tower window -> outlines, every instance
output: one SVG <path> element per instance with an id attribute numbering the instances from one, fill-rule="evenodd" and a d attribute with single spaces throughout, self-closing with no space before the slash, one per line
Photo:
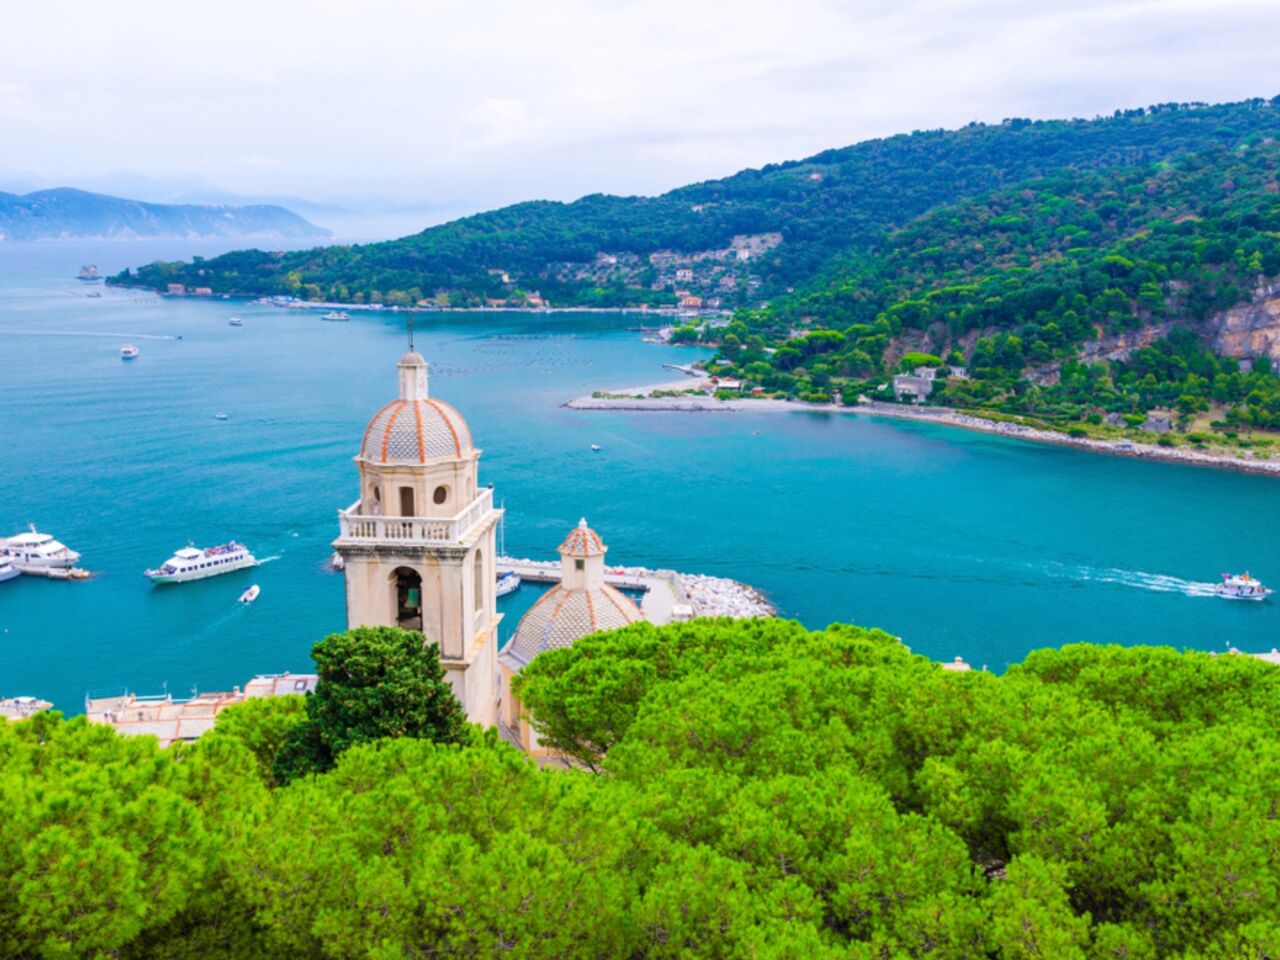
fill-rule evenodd
<path id="1" fill-rule="evenodd" d="M 448 499 L 449 489 L 446 485 L 442 485 L 435 488 L 433 495 L 433 502 L 437 505 L 443 505 Z"/>
<path id="2" fill-rule="evenodd" d="M 580 571 L 584 570 L 584 559 L 575 559 L 575 570 Z"/>
<path id="3" fill-rule="evenodd" d="M 412 487 L 404 486 L 399 488 L 400 498 L 400 516 L 411 517 L 415 515 L 414 502 L 414 491 Z"/>

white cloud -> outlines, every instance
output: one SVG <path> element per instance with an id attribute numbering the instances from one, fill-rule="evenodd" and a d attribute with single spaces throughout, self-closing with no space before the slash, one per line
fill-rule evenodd
<path id="1" fill-rule="evenodd" d="M 5 11 L 5 57 L 0 63 L 0 136 L 6 165 L 70 183 L 121 170 L 155 178 L 192 178 L 244 193 L 394 195 L 410 200 L 468 199 L 484 206 L 537 196 L 568 198 L 595 191 L 650 192 L 879 135 L 1012 116 L 1088 115 L 1161 101 L 1233 99 L 1280 92 L 1273 40 L 1280 32 L 1280 5 L 1271 0 L 769 0 L 561 0 L 548 5 L 502 0 L 228 0 L 207 9 L 160 0 L 133 0 L 107 16 L 90 0 L 46 0 Z"/>

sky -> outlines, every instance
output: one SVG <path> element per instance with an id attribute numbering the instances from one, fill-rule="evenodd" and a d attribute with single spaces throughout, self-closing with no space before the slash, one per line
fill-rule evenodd
<path id="1" fill-rule="evenodd" d="M 403 206 L 423 221 L 531 198 L 569 199 L 595 192 L 646 194 L 879 136 L 1009 117 L 1089 116 L 1158 102 L 1231 100 L 1280 94 L 1280 0 L 847 0 L 523 0 L 221 0 L 216 5 L 143 0 L 108 6 L 77 0 L 8 5 L 0 70 L 0 189 L 54 185 L 128 189 L 141 199 L 288 197 L 370 209 Z"/>

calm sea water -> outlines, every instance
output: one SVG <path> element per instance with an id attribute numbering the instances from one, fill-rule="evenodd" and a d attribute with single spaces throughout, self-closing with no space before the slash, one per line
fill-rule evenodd
<path id="1" fill-rule="evenodd" d="M 431 364 L 431 390 L 463 411 L 483 452 L 481 475 L 507 507 L 507 552 L 548 559 L 570 526 L 584 514 L 610 545 L 610 561 L 730 576 L 760 587 L 783 613 L 816 628 L 836 620 L 881 626 L 926 655 L 1003 669 L 1033 648 L 1074 641 L 1261 650 L 1280 644 L 1280 604 L 1226 603 L 1206 595 L 1220 572 L 1247 568 L 1280 587 L 1280 489 L 1272 479 L 1096 456 L 921 424 L 822 414 L 574 413 L 561 402 L 591 390 L 671 379 L 662 363 L 691 360 L 696 352 L 641 343 L 632 316 L 455 315 L 420 320 L 417 344 Z M 0 585 L 0 695 L 36 694 L 78 713 L 86 694 L 227 688 L 258 672 L 310 669 L 310 644 L 344 625 L 343 582 L 325 569 L 339 509 L 357 497 L 353 456 L 368 416 L 395 393 L 395 362 L 406 346 L 402 317 L 358 314 L 347 324 L 321 322 L 317 314 L 222 301 L 173 301 L 111 288 L 94 300 L 73 276 L 83 261 L 110 268 L 200 249 L 61 245 L 0 248 L 0 431 L 4 444 L 0 529 L 9 534 L 32 522 L 81 551 L 94 580 L 68 584 L 25 578 Z M 269 561 L 259 569 L 174 588 L 154 588 L 140 573 L 189 541 L 207 545 L 235 537 Z M 504 602 L 506 635 L 537 593 L 527 587 Z M 256 605 L 241 607 L 235 598 L 252 581 L 264 590 Z M 139 359 L 122 363 L 120 345 L 138 343 Z"/>

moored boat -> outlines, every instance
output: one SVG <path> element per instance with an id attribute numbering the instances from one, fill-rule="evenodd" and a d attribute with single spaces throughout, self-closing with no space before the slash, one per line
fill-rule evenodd
<path id="1" fill-rule="evenodd" d="M 323 320 L 341 322 L 350 320 L 349 315 L 343 311 L 330 311 L 319 318 Z"/>
<path id="2" fill-rule="evenodd" d="M 71 569 L 80 558 L 79 553 L 68 548 L 50 535 L 38 532 L 32 524 L 29 532 L 16 535 L 0 543 L 0 558 L 6 558 L 22 573 L 44 573 L 50 570 Z"/>
<path id="3" fill-rule="evenodd" d="M 19 576 L 20 572 L 10 559 L 6 557 L 0 557 L 0 582 L 11 580 Z"/>
<path id="4" fill-rule="evenodd" d="M 120 352 L 122 360 L 130 360 L 136 358 L 140 352 L 139 348 L 133 344 L 128 344 L 120 348 Z"/>
<path id="5" fill-rule="evenodd" d="M 521 586 L 521 579 L 519 575 L 512 571 L 498 575 L 495 594 L 498 597 L 507 595 L 513 592 Z"/>
<path id="6" fill-rule="evenodd" d="M 1222 573 L 1223 582 L 1214 587 L 1216 595 L 1224 599 L 1261 601 L 1265 599 L 1272 591 L 1246 573 L 1235 575 Z"/>
<path id="7" fill-rule="evenodd" d="M 158 568 L 144 571 L 144 575 L 157 584 L 180 583 L 202 579 L 256 566 L 257 561 L 246 547 L 234 541 L 225 544 L 201 549 L 190 545 L 175 552 L 173 556 Z"/>

